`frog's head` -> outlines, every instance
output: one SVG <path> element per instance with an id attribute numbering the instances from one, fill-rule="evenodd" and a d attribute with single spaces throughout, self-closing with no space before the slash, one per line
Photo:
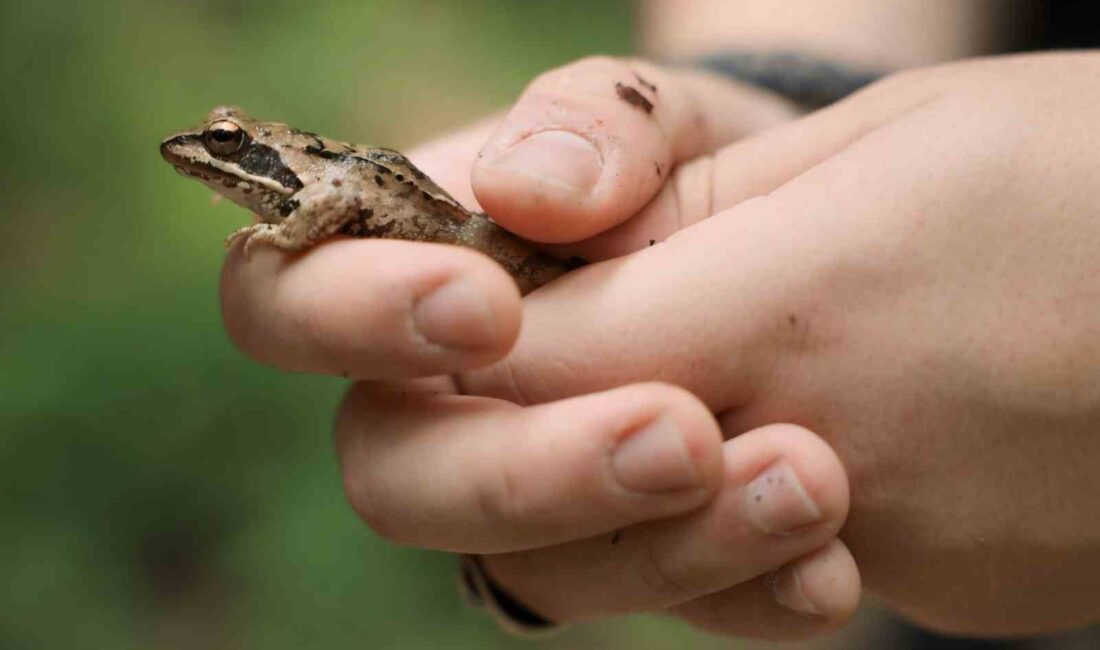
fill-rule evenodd
<path id="1" fill-rule="evenodd" d="M 298 174 L 284 160 L 280 152 L 289 129 L 285 125 L 255 121 L 239 108 L 225 106 L 214 108 L 200 126 L 170 136 L 161 143 L 160 150 L 164 159 L 175 167 L 180 174 L 197 179 L 227 198 L 259 215 L 265 222 L 279 222 L 297 205 L 291 198 L 304 186 Z"/>

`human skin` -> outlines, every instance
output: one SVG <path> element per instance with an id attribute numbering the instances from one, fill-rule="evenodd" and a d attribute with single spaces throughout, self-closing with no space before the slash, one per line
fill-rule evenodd
<path id="1" fill-rule="evenodd" d="M 842 625 L 857 604 L 861 572 L 868 590 L 898 611 L 938 629 L 984 635 L 1048 631 L 1096 619 L 1100 536 L 1097 524 L 1099 388 L 1096 192 L 1089 183 L 1098 158 L 1089 84 L 1100 61 L 1092 55 L 975 62 L 902 74 L 840 105 L 783 127 L 798 112 L 763 92 L 636 63 L 594 58 L 542 76 L 500 125 L 496 119 L 411 153 L 414 160 L 471 208 L 479 203 L 515 232 L 600 260 L 636 253 L 580 271 L 520 301 L 504 273 L 466 250 L 391 242 L 332 242 L 296 259 L 265 250 L 247 265 L 234 250 L 222 280 L 228 331 L 246 353 L 280 368 L 359 377 L 340 412 L 338 446 L 349 500 L 372 528 L 397 543 L 490 555 L 485 562 L 495 578 L 540 612 L 562 622 L 628 611 L 663 611 L 717 632 L 778 638 L 810 636 Z M 841 60 L 904 67 L 974 53 L 957 15 L 923 31 L 942 42 L 904 40 L 914 18 L 879 10 L 866 14 L 825 13 L 798 40 Z M 791 40 L 741 13 L 739 22 L 653 20 L 669 26 L 658 48 L 710 47 L 699 25 L 739 25 L 762 46 Z M 652 120 L 603 92 L 636 72 L 660 88 Z M 561 129 L 584 137 L 553 134 L 523 160 L 515 144 L 535 132 Z M 865 39 L 844 38 L 849 24 L 874 25 Z M 943 17 L 968 3 L 946 3 L 924 17 Z M 585 140 L 597 146 L 598 163 L 584 163 Z M 745 42 L 722 30 L 710 43 Z"/>
<path id="2" fill-rule="evenodd" d="M 1094 76 L 1100 56 L 1089 53 L 977 61 L 901 74 L 828 109 L 682 164 L 654 198 L 614 234 L 590 239 L 619 253 L 650 237 L 663 243 L 575 272 L 526 298 L 518 339 L 520 300 L 500 270 L 466 251 L 384 242 L 332 242 L 290 263 L 276 252 L 264 252 L 248 265 L 234 251 L 226 267 L 223 291 L 228 330 L 247 353 L 280 367 L 382 379 L 418 374 L 428 364 L 457 378 L 361 383 L 349 393 L 340 418 L 339 447 L 351 502 L 381 534 L 402 543 L 486 554 L 492 575 L 523 599 L 562 621 L 615 611 L 663 610 L 716 631 L 774 637 L 815 633 L 845 619 L 859 585 L 850 557 L 832 534 L 849 513 L 841 536 L 856 559 L 867 590 L 916 621 L 946 631 L 993 635 L 1048 631 L 1096 620 L 1100 546 L 1097 463 L 1100 458 L 1100 220 L 1095 219 L 1097 150 Z M 697 486 L 649 499 L 610 490 L 603 443 L 664 417 L 683 433 Z M 761 467 L 782 457 L 824 517 L 805 537 L 767 536 L 744 513 L 746 485 Z M 465 336 L 462 346 L 439 346 L 416 329 L 419 291 L 441 285 L 458 288 L 451 315 Z M 797 616 L 776 604 L 761 576 L 783 565 L 800 568 L 801 592 L 824 617 Z M 655 558 L 661 569 L 640 587 L 624 581 L 644 566 L 621 558 Z M 845 474 L 808 429 L 819 433 L 838 455 L 852 487 L 849 512 Z M 607 553 L 639 537 L 648 547 L 639 555 Z M 506 354 L 489 369 L 454 372 Z M 813 569 L 843 567 L 816 583 Z M 712 413 L 728 440 L 720 447 Z M 646 69 L 665 88 L 675 81 Z M 654 379 L 683 386 L 695 399 Z M 728 578 L 725 588 L 704 578 Z"/>
<path id="3" fill-rule="evenodd" d="M 413 158 L 471 207 L 470 184 L 497 220 L 527 237 L 569 244 L 559 249 L 599 260 L 637 250 L 711 215 L 710 229 L 688 228 L 669 243 L 563 281 L 527 300 L 521 339 L 504 362 L 488 372 L 462 372 L 502 356 L 518 334 L 519 309 L 506 278 L 460 251 L 339 241 L 290 264 L 273 258 L 243 268 L 234 256 L 226 267 L 225 297 L 228 329 L 246 352 L 280 367 L 383 379 L 455 371 L 455 380 L 362 382 L 350 393 L 340 418 L 339 448 L 350 501 L 379 534 L 400 543 L 492 555 L 485 564 L 498 580 L 545 615 L 564 621 L 628 611 L 664 611 L 715 631 L 780 639 L 832 630 L 850 615 L 859 592 L 859 575 L 845 545 L 834 536 L 848 510 L 847 477 L 853 485 L 851 518 L 841 536 L 855 551 L 870 591 L 921 623 L 952 631 L 999 635 L 1048 630 L 1094 619 L 1097 531 L 1089 526 L 1098 486 L 1086 473 L 1095 462 L 1095 348 L 1095 295 L 1052 274 L 1094 273 L 1079 257 L 1051 266 L 1060 243 L 1037 237 L 1031 266 L 1003 269 L 1024 225 L 1061 210 L 1014 200 L 1027 185 L 998 197 L 1017 211 L 998 228 L 952 227 L 989 223 L 991 193 L 1039 161 L 1001 155 L 1005 143 L 1028 152 L 1022 133 L 1089 132 L 1018 98 L 1057 97 L 1032 77 L 1067 77 L 1061 62 L 1027 74 L 994 66 L 966 76 L 957 68 L 905 75 L 830 111 L 707 157 L 723 144 L 790 119 L 795 112 L 770 96 L 628 64 L 662 89 L 654 122 L 593 98 L 628 72 L 609 60 L 592 60 L 545 77 L 522 98 L 502 128 L 481 127 L 416 152 Z M 505 153 L 522 136 L 562 122 L 601 146 L 625 142 L 616 156 L 604 156 L 600 182 L 580 189 L 574 175 L 531 175 Z M 657 445 L 649 478 L 665 485 L 678 483 L 671 468 L 687 459 L 695 485 L 641 494 L 618 481 L 611 451 L 652 423 L 674 423 L 688 451 Z M 793 534 L 777 535 L 750 509 L 767 469 L 799 477 L 802 489 L 768 495 L 775 521 L 798 522 L 808 497 L 821 517 Z M 902 151 L 910 177 L 933 177 L 919 196 L 882 166 Z M 968 294 L 957 290 L 988 257 L 1002 263 Z M 925 62 L 938 54 L 900 47 L 893 66 Z M 1096 243 L 1080 219 L 1063 231 L 1082 247 Z M 1085 307 L 1069 317 L 1046 307 L 1056 286 L 1064 303 Z M 679 169 L 671 179 L 647 177 L 649 158 Z M 1002 324 L 988 326 L 990 311 L 1016 320 L 1027 341 Z M 979 138 L 992 124 L 1015 136 L 993 144 Z M 653 378 L 683 385 L 702 396 L 706 405 L 667 385 L 640 382 Z M 839 197 L 833 191 L 849 176 L 865 184 Z M 768 422 L 795 422 L 823 434 L 841 458 L 806 429 Z M 1063 192 L 1080 193 L 1082 173 L 1059 184 Z M 449 396 L 458 388 L 509 399 Z M 712 276 L 683 275 L 685 258 Z M 1023 291 L 1012 311 L 993 301 Z M 983 125 L 957 136 L 961 117 Z M 928 131 L 952 149 L 931 152 Z M 906 259 L 929 260 L 919 271 L 899 264 Z M 837 215 L 838 197 L 860 209 Z M 909 237 L 937 223 L 940 236 Z M 623 130 L 590 128 L 599 117 Z M 827 52 L 847 60 L 846 41 Z M 472 153 L 492 134 L 471 172 Z M 669 303 L 676 294 L 692 296 L 694 304 Z M 578 400 L 559 399 L 622 385 Z M 912 122 L 935 109 L 926 126 Z"/>
<path id="4" fill-rule="evenodd" d="M 356 386 L 340 419 L 338 442 L 351 504 L 380 535 L 399 543 L 463 552 L 496 553 L 529 549 L 583 551 L 587 543 L 618 555 L 604 584 L 615 589 L 543 589 L 557 603 L 535 602 L 543 613 L 561 621 L 628 611 L 662 609 L 722 591 L 721 601 L 742 603 L 741 621 L 728 620 L 726 631 L 788 639 L 833 629 L 851 616 L 859 597 L 859 578 L 847 549 L 835 537 L 847 511 L 847 481 L 837 456 L 814 434 L 795 426 L 769 426 L 723 444 L 719 425 L 699 399 L 674 386 L 648 382 L 578 399 L 524 409 L 504 400 L 456 396 L 450 379 L 392 380 L 481 366 L 505 354 L 518 336 L 520 305 L 512 280 L 482 257 L 457 247 L 360 240 L 330 242 L 294 259 L 260 249 L 247 264 L 233 250 L 223 275 L 223 302 L 228 330 L 240 347 L 259 360 L 287 370 L 334 373 L 385 381 L 362 381 Z M 552 87 L 579 101 L 570 112 L 587 121 L 598 119 L 613 127 L 601 134 L 603 143 L 625 142 L 658 155 L 666 168 L 796 116 L 793 106 L 754 88 L 695 74 L 675 74 L 638 62 L 631 69 L 660 86 L 663 105 L 653 120 L 635 120 L 636 107 L 577 90 L 593 83 L 608 89 L 609 75 L 623 74 L 623 62 L 598 58 L 543 77 L 525 97 L 557 104 Z M 580 202 L 559 193 L 574 209 L 565 228 L 590 228 L 594 219 L 627 220 L 664 185 L 649 158 L 605 156 L 605 185 Z M 415 158 L 468 205 L 476 205 L 467 183 L 475 154 L 499 119 L 414 153 Z M 627 237 L 604 236 L 584 244 L 594 260 L 630 244 Z M 508 170 L 485 178 L 510 188 Z M 507 123 L 496 130 L 500 138 L 514 135 Z M 534 105 L 520 101 L 512 118 Z M 683 567 L 666 576 L 668 562 Z"/>
<path id="5" fill-rule="evenodd" d="M 1100 66 L 1100 56 L 1091 53 L 978 61 L 902 74 L 838 106 L 725 149 L 710 161 L 712 183 L 700 188 L 713 213 L 678 210 L 690 200 L 654 201 L 636 219 L 688 225 L 661 245 L 579 273 L 528 302 L 520 340 L 501 365 L 461 377 L 463 391 L 536 403 L 648 378 L 687 387 L 719 415 L 725 434 L 735 434 L 771 422 L 795 422 L 821 434 L 841 457 L 852 487 L 850 515 L 841 537 L 853 552 L 868 591 L 926 626 L 972 634 L 1025 634 L 1095 621 L 1099 609 L 1095 577 L 1100 569 L 1100 481 L 1095 470 L 1100 458 L 1100 230 L 1094 207 L 1100 195 L 1091 177 L 1100 157 L 1093 108 L 1100 95 L 1088 81 Z M 533 599 L 540 585 L 531 566 L 503 558 L 491 564 L 499 578 Z M 725 608 L 687 607 L 688 618 L 721 628 Z"/>

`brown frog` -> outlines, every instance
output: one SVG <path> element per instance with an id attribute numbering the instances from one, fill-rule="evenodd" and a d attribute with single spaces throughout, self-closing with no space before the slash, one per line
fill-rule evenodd
<path id="1" fill-rule="evenodd" d="M 237 107 L 216 107 L 199 126 L 167 137 L 160 146 L 162 156 L 184 176 L 193 177 L 258 216 L 258 223 L 238 229 L 226 239 L 227 247 L 242 239 L 246 258 L 257 244 L 268 244 L 287 251 L 300 251 L 333 236 L 378 237 L 461 245 L 480 251 L 497 261 L 512 275 L 524 295 L 579 265 L 553 258 L 494 223 L 488 216 L 468 211 L 401 154 L 393 150 L 347 144 L 279 123 L 254 120 Z"/>

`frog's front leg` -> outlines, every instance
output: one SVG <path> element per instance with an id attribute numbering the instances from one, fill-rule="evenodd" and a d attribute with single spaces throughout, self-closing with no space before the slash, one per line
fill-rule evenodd
<path id="1" fill-rule="evenodd" d="M 278 227 L 274 224 L 266 223 L 256 223 L 251 225 L 239 228 L 228 235 L 223 242 L 226 249 L 231 249 L 237 242 L 242 240 L 245 242 L 246 254 L 250 254 L 250 247 L 249 243 L 254 236 L 258 236 L 260 233 L 269 231 Z"/>
<path id="2" fill-rule="evenodd" d="M 260 223 L 240 229 L 229 236 L 226 241 L 227 247 L 232 245 L 239 239 L 245 239 L 243 252 L 247 260 L 256 244 L 267 244 L 286 251 L 299 251 L 314 245 L 339 231 L 345 224 L 359 217 L 361 195 L 358 188 L 352 183 L 337 180 L 311 185 L 300 191 L 290 199 L 292 205 L 297 204 L 286 218 L 278 223 Z"/>

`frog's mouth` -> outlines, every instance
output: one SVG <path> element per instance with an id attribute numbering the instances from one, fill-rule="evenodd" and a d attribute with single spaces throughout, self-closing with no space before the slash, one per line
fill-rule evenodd
<path id="1" fill-rule="evenodd" d="M 198 138 L 190 135 L 179 135 L 166 140 L 161 143 L 160 150 L 161 156 L 177 170 L 181 175 L 198 179 L 210 185 L 220 185 L 226 187 L 235 187 L 239 179 L 227 171 L 216 166 L 211 161 L 211 157 L 204 150 Z"/>
<path id="2" fill-rule="evenodd" d="M 181 176 L 195 178 L 211 186 L 221 186 L 227 188 L 233 188 L 245 182 L 220 170 L 214 166 L 199 162 L 189 161 L 185 164 L 172 163 L 175 169 Z"/>

